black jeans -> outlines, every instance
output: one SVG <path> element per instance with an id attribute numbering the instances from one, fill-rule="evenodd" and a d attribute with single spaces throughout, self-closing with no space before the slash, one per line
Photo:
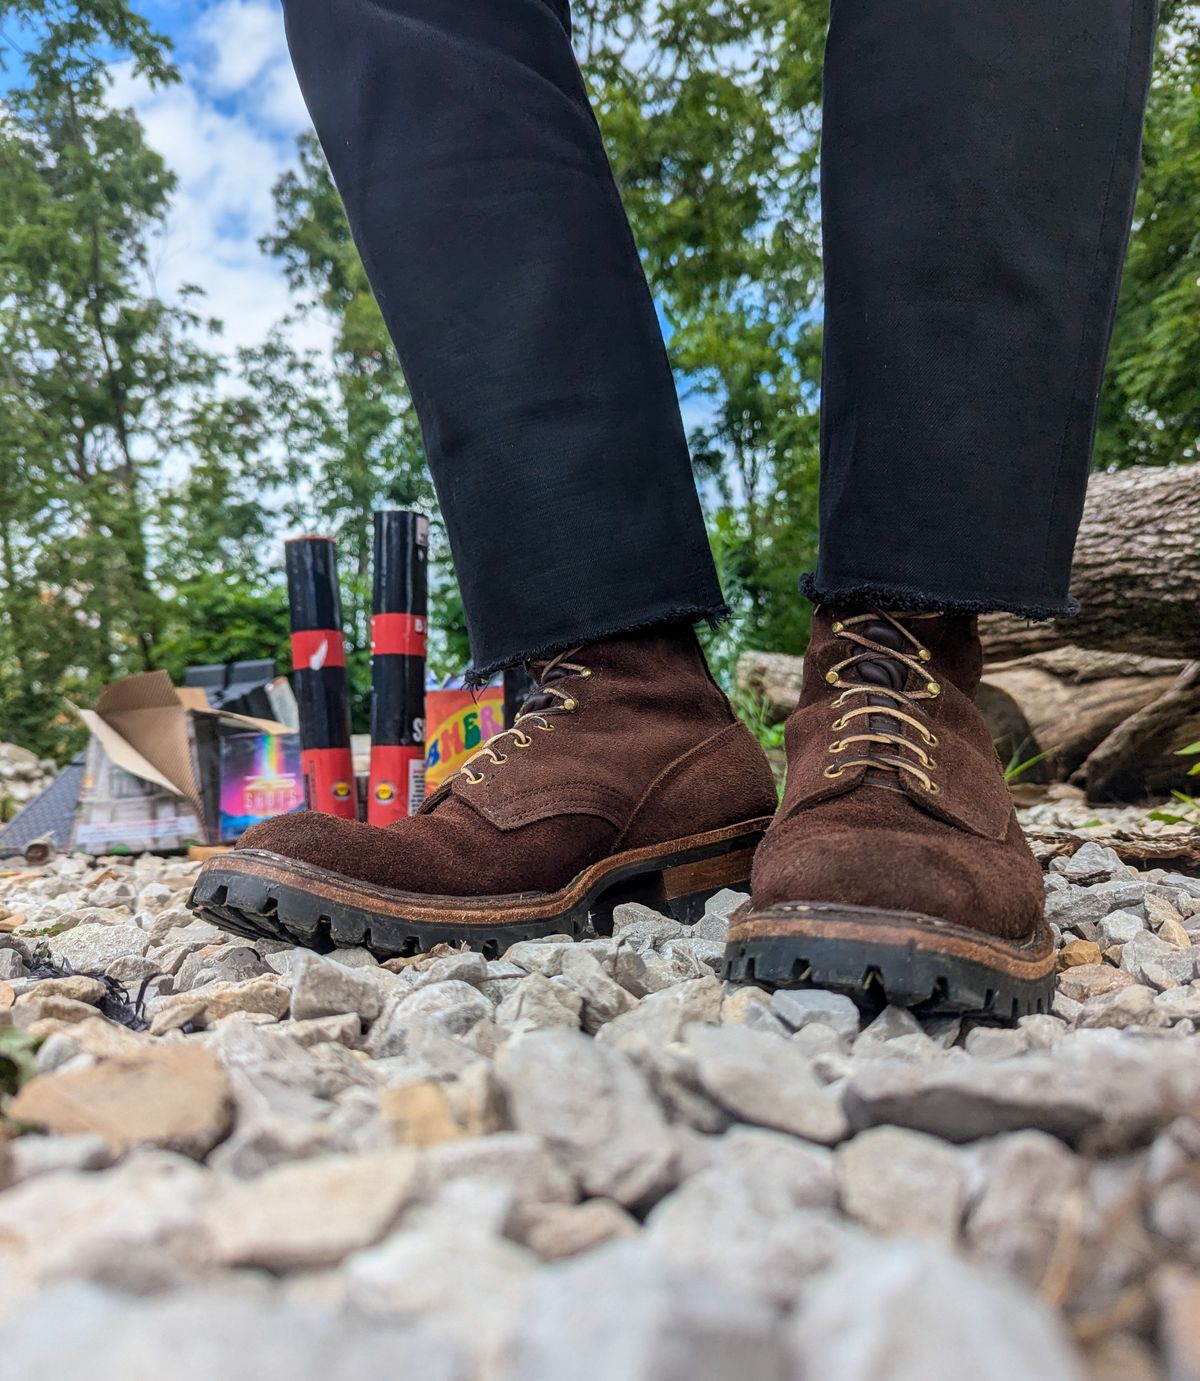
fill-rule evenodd
<path id="1" fill-rule="evenodd" d="M 1155 20 L 1152 0 L 835 0 L 826 54 L 822 181 L 826 272 L 820 566 L 803 587 L 815 599 L 898 608 L 1003 609 L 1038 616 L 1068 611 L 1071 555 L 1085 488 L 1099 387 L 1133 201 Z M 708 547 L 660 328 L 571 47 L 566 0 L 284 0 L 289 42 L 303 91 L 413 393 L 462 588 L 476 664 L 481 673 L 544 651 L 667 620 L 719 616 L 724 607 Z"/>

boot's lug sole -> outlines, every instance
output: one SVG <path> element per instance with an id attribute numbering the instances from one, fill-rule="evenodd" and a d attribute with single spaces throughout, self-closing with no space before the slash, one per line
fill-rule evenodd
<path id="1" fill-rule="evenodd" d="M 1050 1010 L 1055 990 L 1055 952 L 1050 927 L 1041 919 L 1025 941 L 1003 941 L 937 917 L 879 908 L 810 903 L 785 903 L 753 909 L 748 903 L 733 915 L 723 969 L 725 979 L 782 987 L 817 987 L 844 992 L 866 1007 L 891 1002 L 927 1014 L 979 1014 L 1005 1020 Z"/>
<path id="2" fill-rule="evenodd" d="M 410 956 L 442 944 L 466 945 L 494 958 L 516 941 L 556 934 L 583 935 L 590 919 L 598 931 L 610 930 L 614 905 L 635 899 L 670 911 L 683 923 L 700 919 L 707 899 L 722 888 L 748 884 L 754 850 L 771 820 L 767 817 L 609 857 L 586 870 L 558 892 L 469 898 L 411 893 L 374 885 L 263 850 L 241 850 L 209 860 L 202 868 L 188 901 L 189 907 L 217 927 L 245 937 L 277 939 L 325 952 L 341 946 L 361 945 L 384 957 Z"/>

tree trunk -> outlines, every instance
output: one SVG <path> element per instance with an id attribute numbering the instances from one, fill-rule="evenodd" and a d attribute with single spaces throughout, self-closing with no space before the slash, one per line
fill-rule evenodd
<path id="1" fill-rule="evenodd" d="M 789 654 L 748 651 L 739 656 L 736 671 L 736 683 L 739 689 L 761 700 L 764 713 L 769 722 L 776 723 L 786 718 L 798 703 L 802 681 L 803 658 Z"/>
<path id="2" fill-rule="evenodd" d="M 1034 623 L 1005 614 L 987 615 L 980 621 L 988 662 L 1006 660 L 1064 645 L 1186 659 L 1200 654 L 1200 601 L 1195 590 L 1200 569 L 1200 463 L 1188 463 L 1168 468 L 1139 467 L 1091 476 L 1074 562 L 1072 591 L 1083 607 L 1078 618 Z"/>

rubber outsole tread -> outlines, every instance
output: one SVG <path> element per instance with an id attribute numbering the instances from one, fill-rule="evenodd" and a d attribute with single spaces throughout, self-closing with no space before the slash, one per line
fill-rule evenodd
<path id="1" fill-rule="evenodd" d="M 742 833 L 716 845 L 687 849 L 614 872 L 555 915 L 523 920 L 498 920 L 493 925 L 399 919 L 374 912 L 366 895 L 362 904 L 343 904 L 304 886 L 303 879 L 293 886 L 280 876 L 264 877 L 236 859 L 210 861 L 197 879 L 188 904 L 197 915 L 221 929 L 245 938 L 277 940 L 323 952 L 346 946 L 363 946 L 382 957 L 410 957 L 441 945 L 472 948 L 493 959 L 519 941 L 562 935 L 578 938 L 611 932 L 613 909 L 624 902 L 637 901 L 670 914 L 686 925 L 702 918 L 707 900 L 730 881 L 668 899 L 664 886 L 663 872 L 698 861 L 732 859 L 736 853 L 748 855 L 762 833 Z M 289 862 L 279 857 L 268 871 L 285 872 Z M 340 879 L 345 886 L 354 888 L 353 880 Z"/>
<path id="2" fill-rule="evenodd" d="M 1026 1015 L 1049 1012 L 1055 991 L 1055 975 L 1028 980 L 1007 976 L 985 964 L 943 954 L 849 940 L 780 936 L 739 940 L 728 945 L 722 975 L 729 981 L 754 983 L 770 987 L 811 987 L 843 992 L 864 1007 L 875 1008 L 890 1003 L 909 1008 L 919 1015 L 977 1015 L 1010 1022 Z"/>

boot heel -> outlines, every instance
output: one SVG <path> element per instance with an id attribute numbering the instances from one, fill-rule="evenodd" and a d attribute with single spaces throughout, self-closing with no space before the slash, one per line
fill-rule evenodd
<path id="1" fill-rule="evenodd" d="M 680 923 L 691 925 L 702 919 L 708 899 L 726 888 L 748 887 L 755 849 L 749 848 L 723 854 L 662 871 L 662 879 L 665 899 L 671 913 Z"/>
<path id="2" fill-rule="evenodd" d="M 619 882 L 607 888 L 598 898 L 590 910 L 589 917 L 592 927 L 598 935 L 607 936 L 613 934 L 614 922 L 614 912 L 617 906 L 628 903 L 636 903 L 662 913 L 667 907 L 662 873 L 648 872 Z"/>

